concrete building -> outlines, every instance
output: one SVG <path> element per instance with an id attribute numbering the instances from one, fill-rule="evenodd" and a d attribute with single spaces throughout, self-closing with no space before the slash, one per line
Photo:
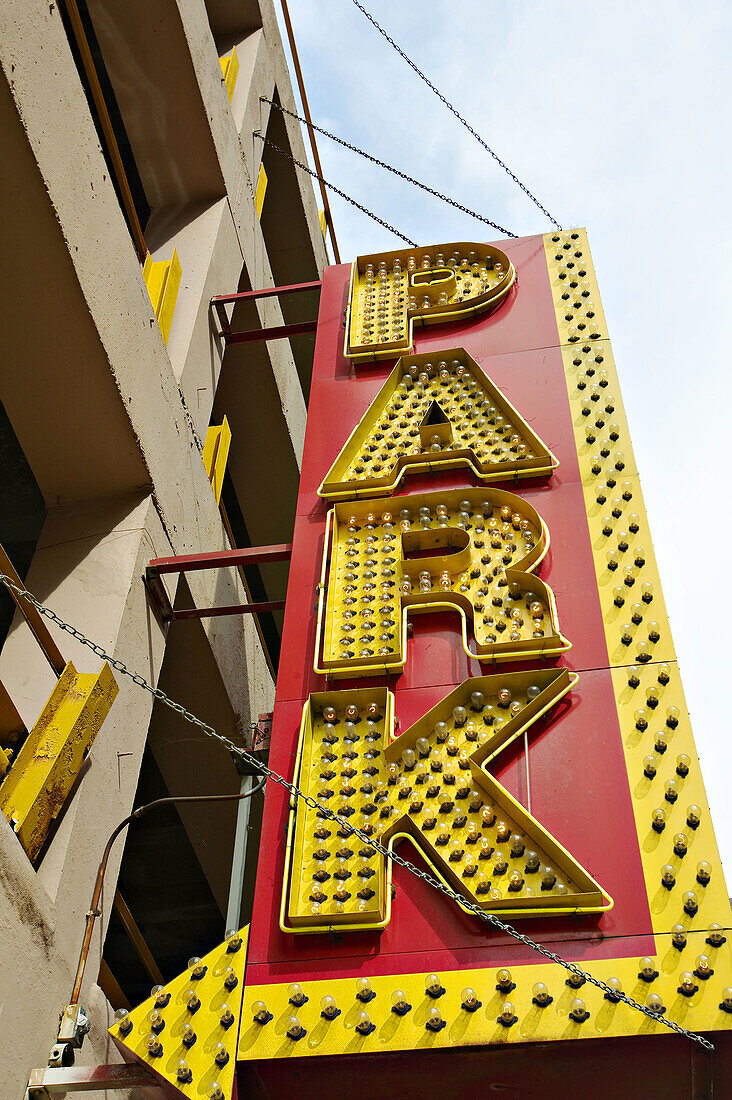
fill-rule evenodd
<path id="1" fill-rule="evenodd" d="M 164 625 L 142 581 L 150 558 L 286 542 L 291 537 L 314 346 L 310 337 L 226 346 L 209 303 L 214 295 L 318 279 L 327 258 L 311 181 L 253 133 L 259 130 L 300 161 L 306 156 L 298 126 L 259 97 L 295 105 L 272 0 L 66 0 L 6 0 L 0 11 L 0 125 L 3 153 L 0 211 L 4 249 L 0 373 L 0 540 L 28 588 L 65 619 L 240 745 L 247 743 L 259 714 L 272 709 L 280 623 L 276 614 L 194 619 Z M 3 1097 L 21 1097 L 31 1068 L 45 1065 L 72 983 L 98 863 L 107 837 L 135 805 L 163 795 L 237 792 L 241 781 L 230 755 L 117 672 L 118 694 L 38 854 L 32 861 L 5 816 L 0 814 L 0 980 Z M 166 979 L 182 970 L 187 957 L 221 941 L 227 922 L 238 805 L 228 803 L 157 811 L 119 840 L 112 854 L 82 994 L 92 1027 L 78 1061 L 91 1064 L 118 1059 L 105 1034 L 115 1007 L 144 999 L 159 972 Z M 27 624 L 3 591 L 0 596 L 0 678 L 25 730 L 31 731 L 57 680 Z M 165 578 L 176 607 L 197 608 L 283 599 L 287 566 L 281 563 L 239 573 L 233 568 Z M 317 291 L 237 306 L 233 325 L 247 330 L 316 316 Z M 221 511 L 201 458 L 208 430 L 226 418 L 232 437 Z M 62 656 L 83 673 L 98 673 L 101 661 L 69 635 L 49 627 Z M 150 296 L 166 277 L 156 312 Z M 253 800 L 250 830 L 257 832 L 257 800 Z M 177 296 L 174 256 L 181 266 Z"/>

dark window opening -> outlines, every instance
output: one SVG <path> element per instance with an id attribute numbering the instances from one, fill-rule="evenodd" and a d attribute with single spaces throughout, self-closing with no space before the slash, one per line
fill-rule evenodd
<path id="1" fill-rule="evenodd" d="M 221 500 L 236 548 L 252 547 L 252 542 L 237 497 L 232 478 L 227 469 L 224 478 Z M 278 668 L 281 638 L 275 615 L 270 611 L 259 616 L 262 638 L 275 674 Z M 256 603 L 270 601 L 259 565 L 244 566 L 243 572 L 252 601 Z"/>
<path id="2" fill-rule="evenodd" d="M 207 954 L 224 939 L 225 922 L 175 806 L 156 808 L 129 828 L 118 880 L 117 889 L 164 980 L 169 981 L 184 970 L 190 956 Z M 148 972 L 120 916 L 119 909 L 114 907 L 106 934 L 103 957 L 109 971 L 131 1005 L 136 1005 L 148 997 L 155 981 Z M 149 744 L 144 753 L 134 806 L 170 795 Z M 205 813 L 205 803 L 199 812 Z"/>
<path id="3" fill-rule="evenodd" d="M 86 0 L 75 0 L 97 78 L 119 152 L 140 231 L 144 230 L 151 212 L 111 82 L 106 68 L 88 9 Z M 97 106 L 92 91 L 66 1 L 60 0 L 60 11 L 72 53 L 87 99 L 89 107 L 115 190 L 129 229 L 139 251 L 143 252 L 124 197 Z"/>
<path id="4" fill-rule="evenodd" d="M 0 481 L 0 541 L 21 578 L 25 581 L 46 516 L 46 508 L 42 494 L 4 408 L 0 402 L 0 470 L 2 474 Z M 6 640 L 14 614 L 15 606 L 4 586 L 0 586 L 0 650 Z"/>

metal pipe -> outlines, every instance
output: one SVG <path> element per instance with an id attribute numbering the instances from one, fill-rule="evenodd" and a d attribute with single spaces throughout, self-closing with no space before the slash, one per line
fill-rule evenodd
<path id="1" fill-rule="evenodd" d="M 90 907 L 86 915 L 86 925 L 75 978 L 69 1005 L 73 1006 L 78 1004 L 95 922 L 97 917 L 101 915 L 99 907 L 105 874 L 111 850 L 116 839 L 127 826 L 147 813 L 150 809 L 165 805 L 181 803 L 236 801 L 250 797 L 264 786 L 267 776 L 262 776 L 260 782 L 249 790 L 235 794 L 190 796 L 175 796 L 158 799 L 137 808 L 114 829 L 106 844 L 98 870 Z"/>
<path id="2" fill-rule="evenodd" d="M 247 847 L 247 838 L 251 807 L 251 801 L 247 797 L 240 802 L 237 811 L 237 821 L 235 830 L 226 923 L 227 928 L 239 928 L 245 870 Z M 248 793 L 251 782 L 251 776 L 243 775 L 241 779 L 241 794 Z"/>
<path id="3" fill-rule="evenodd" d="M 298 54 L 288 8 L 287 0 L 282 0 L 282 10 L 292 56 L 305 117 L 307 121 L 308 131 L 316 169 L 320 180 L 320 188 L 326 222 L 329 230 L 335 262 L 340 265 L 340 256 L 336 239 L 327 191 L 322 178 L 323 174 L 314 132 Z"/>

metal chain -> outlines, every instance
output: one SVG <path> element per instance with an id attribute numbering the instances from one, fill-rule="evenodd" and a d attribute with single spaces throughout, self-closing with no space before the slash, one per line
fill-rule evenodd
<path id="1" fill-rule="evenodd" d="M 560 224 L 539 201 L 493 150 L 449 101 L 388 34 L 385 30 L 358 0 L 353 0 L 354 4 L 403 59 L 477 141 L 505 171 L 509 176 L 553 224 L 558 230 L 562 228 Z"/>
<path id="2" fill-rule="evenodd" d="M 254 130 L 254 135 L 303 170 L 358 209 L 411 246 L 416 247 L 416 243 L 404 235 L 391 225 L 370 211 L 364 206 L 344 193 L 344 192 L 306 165 L 297 160 L 292 154 L 278 146 L 258 130 Z"/>
<path id="3" fill-rule="evenodd" d="M 383 168 L 407 182 L 423 190 L 448 204 L 454 208 L 486 224 L 512 239 L 518 236 L 497 223 L 406 174 L 350 143 L 302 117 L 286 108 L 281 104 L 262 95 L 260 99 L 300 122 L 306 125 L 374 164 Z"/>
<path id="4" fill-rule="evenodd" d="M 51 609 L 42 604 L 27 590 L 15 584 L 9 576 L 0 573 L 0 581 L 19 597 L 28 601 L 42 614 L 118 671 L 208 736 L 220 742 L 231 753 L 239 757 L 325 818 L 335 823 L 349 836 L 356 836 L 372 849 L 455 902 L 484 922 L 507 935 L 578 977 L 602 990 L 614 1002 L 621 1001 L 657 1022 L 713 1052 L 715 1046 L 704 1037 L 655 1012 L 626 994 L 615 990 L 602 980 L 585 971 L 575 963 L 567 960 L 482 908 L 435 877 L 386 847 L 341 816 L 257 759 L 253 754 L 235 744 L 162 691 L 148 683 L 143 676 L 128 669 L 124 663 L 111 655 L 72 625 L 66 622 Z"/>

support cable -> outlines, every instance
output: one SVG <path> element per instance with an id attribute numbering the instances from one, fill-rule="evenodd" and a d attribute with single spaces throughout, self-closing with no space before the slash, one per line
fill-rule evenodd
<path id="1" fill-rule="evenodd" d="M 275 101 L 269 99 L 262 95 L 260 99 L 316 131 L 374 164 L 383 168 L 407 182 L 423 190 L 460 211 L 486 224 L 509 237 L 516 238 L 517 234 L 513 233 L 493 221 L 406 174 L 350 143 L 291 111 Z"/>
<path id="2" fill-rule="evenodd" d="M 531 200 L 546 216 L 558 230 L 562 230 L 560 224 L 539 201 L 457 110 L 389 35 L 385 30 L 358 0 L 353 0 L 354 4 L 385 39 L 458 120 Z"/>
<path id="3" fill-rule="evenodd" d="M 0 573 L 0 583 L 35 606 L 37 610 L 120 673 L 126 676 L 176 713 L 254 768 L 264 777 L 273 781 L 327 819 L 358 838 L 385 858 L 424 882 L 493 928 L 502 932 L 578 977 L 602 990 L 613 1003 L 622 1002 L 654 1021 L 713 1052 L 716 1048 L 709 1040 L 648 1007 L 623 992 L 615 990 L 605 982 L 526 935 L 453 889 L 447 884 L 386 847 L 325 805 L 260 761 L 250 752 L 238 746 L 171 698 L 159 688 L 154 687 L 140 674 L 132 671 L 120 660 L 111 655 L 51 609 L 42 604 L 27 590 L 16 585 L 7 575 Z"/>
<path id="4" fill-rule="evenodd" d="M 411 246 L 417 247 L 416 243 L 404 235 L 395 228 L 360 204 L 306 165 L 299 161 L 286 150 L 277 145 L 268 138 L 264 136 L 259 129 L 252 132 L 266 145 L 270 147 L 288 159 L 294 164 L 322 183 L 348 202 Z"/>

